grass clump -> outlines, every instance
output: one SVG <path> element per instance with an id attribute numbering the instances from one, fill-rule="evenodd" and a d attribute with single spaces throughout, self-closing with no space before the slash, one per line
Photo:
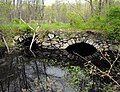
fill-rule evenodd
<path id="1" fill-rule="evenodd" d="M 72 26 L 69 25 L 69 23 L 62 23 L 56 22 L 58 23 L 45 23 L 41 25 L 41 29 L 45 30 L 49 30 L 53 29 L 57 30 L 58 29 L 68 29 Z"/>

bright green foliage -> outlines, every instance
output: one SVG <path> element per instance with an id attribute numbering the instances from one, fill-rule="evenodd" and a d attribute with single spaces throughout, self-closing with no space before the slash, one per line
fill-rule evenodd
<path id="1" fill-rule="evenodd" d="M 108 34 L 108 38 L 109 37 L 113 39 L 120 40 L 120 7 L 116 6 L 118 7 L 113 6 L 115 7 L 112 6 L 106 13 L 107 14 L 99 15 L 95 15 L 90 17 L 86 20 L 85 21 L 83 17 L 82 19 L 82 16 L 72 13 L 68 13 L 68 18 L 70 22 L 70 25 L 76 28 L 83 29 L 83 30 L 86 29 L 103 30 L 106 31 L 104 32 Z"/>
<path id="2" fill-rule="evenodd" d="M 70 25 L 74 27 L 80 29 L 84 29 L 82 30 L 87 29 L 94 29 L 101 30 L 101 29 L 104 24 L 105 18 L 103 17 L 98 16 L 94 15 L 96 16 L 91 16 L 91 17 L 87 19 L 83 19 L 85 18 L 83 17 L 80 15 L 79 15 L 72 13 L 68 13 L 68 18 L 70 22 Z"/>
<path id="3" fill-rule="evenodd" d="M 8 30 L 12 30 L 12 31 L 16 32 L 16 30 L 23 31 L 28 31 L 32 32 L 32 31 L 28 25 L 29 25 L 34 28 L 36 28 L 36 24 L 29 24 L 31 23 L 27 24 L 29 23 L 24 23 L 18 19 L 13 19 L 12 22 L 8 23 L 1 24 L 0 26 L 0 30 L 4 30 L 4 31 Z M 33 29 L 33 31 L 34 31 L 34 30 Z"/>
<path id="4" fill-rule="evenodd" d="M 107 29 L 111 38 L 114 39 L 120 40 L 120 7 L 114 7 L 109 10 L 107 15 L 106 16 L 106 26 L 109 28 Z"/>
<path id="5" fill-rule="evenodd" d="M 67 23 L 46 23 L 41 25 L 41 29 L 45 30 L 49 30 L 54 29 L 54 30 L 59 29 L 57 30 L 62 29 L 69 29 L 70 27 L 71 26 Z"/>
<path id="6" fill-rule="evenodd" d="M 10 46 L 12 46 L 12 42 L 15 35 L 21 34 L 23 32 L 32 32 L 32 31 L 28 25 L 22 22 L 18 19 L 14 19 L 14 20 L 11 21 L 13 22 L 6 24 L 8 23 L 4 23 L 0 25 L 0 29 L 5 36 L 8 44 Z M 35 26 L 33 25 L 31 24 L 31 26 Z M 33 31 L 34 31 L 34 30 L 33 29 Z"/>
<path id="7" fill-rule="evenodd" d="M 76 14 L 75 14 L 71 12 L 72 13 L 68 13 L 68 18 L 70 22 L 70 25 L 74 27 L 81 28 L 79 27 L 83 24 L 81 24 L 82 20 L 81 17 Z"/>
<path id="8" fill-rule="evenodd" d="M 89 29 L 93 29 L 100 30 L 104 29 L 105 26 L 103 25 L 105 25 L 104 20 L 105 22 L 105 18 L 101 16 L 102 17 L 98 16 L 91 16 L 93 17 L 89 18 L 88 22 L 87 20 L 85 27 L 86 26 L 85 28 Z"/>

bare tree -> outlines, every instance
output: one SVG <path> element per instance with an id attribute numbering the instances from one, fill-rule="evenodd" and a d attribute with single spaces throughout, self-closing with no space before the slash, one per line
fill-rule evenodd
<path id="1" fill-rule="evenodd" d="M 102 0 L 99 0 L 99 4 L 98 7 L 99 9 L 98 14 L 100 15 L 101 14 L 102 4 Z"/>
<path id="2" fill-rule="evenodd" d="M 93 16 L 94 11 L 93 4 L 93 0 L 90 0 L 90 4 L 91 10 L 91 15 Z"/>
<path id="3" fill-rule="evenodd" d="M 41 17 L 40 15 L 41 19 L 40 17 L 41 21 L 43 21 L 44 17 L 44 9 L 45 5 L 44 4 L 44 0 L 41 0 Z"/>

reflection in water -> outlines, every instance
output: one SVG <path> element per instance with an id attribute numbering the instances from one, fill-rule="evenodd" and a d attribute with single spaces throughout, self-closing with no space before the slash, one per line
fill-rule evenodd
<path id="1" fill-rule="evenodd" d="M 69 76 L 70 73 L 64 69 L 67 66 L 73 65 L 78 66 L 83 66 L 84 61 L 77 56 L 75 56 L 66 52 L 65 50 L 49 50 L 43 49 L 42 51 L 36 52 L 37 56 L 38 57 L 34 58 L 31 56 L 27 54 L 26 55 L 22 54 L 17 54 L 10 56 L 12 58 L 4 58 L 0 60 L 1 61 L 5 61 L 3 62 L 9 61 L 8 64 L 1 64 L 0 67 L 0 91 L 3 92 L 78 92 L 75 90 L 79 87 L 76 85 L 68 86 L 65 84 L 70 84 L 68 80 L 69 80 L 70 77 Z M 82 79 L 86 80 L 85 77 L 85 75 L 81 72 L 81 79 L 84 80 Z M 65 76 L 67 76 L 68 79 L 66 80 Z M 82 78 L 83 74 L 84 76 L 84 78 Z M 89 82 L 88 80 L 86 83 Z M 84 84 L 85 86 L 85 83 Z"/>
<path id="2" fill-rule="evenodd" d="M 46 73 L 49 74 L 59 77 L 63 77 L 65 75 L 65 71 L 64 71 L 61 69 L 57 67 L 47 67 Z"/>

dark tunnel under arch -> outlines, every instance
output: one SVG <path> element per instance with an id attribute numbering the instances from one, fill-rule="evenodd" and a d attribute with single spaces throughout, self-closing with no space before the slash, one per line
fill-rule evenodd
<path id="1" fill-rule="evenodd" d="M 79 54 L 79 55 L 84 57 L 87 56 L 94 54 L 96 51 L 97 53 L 97 50 L 94 46 L 84 42 L 80 42 L 82 43 L 77 43 L 70 45 L 66 48 L 67 51 L 72 54 L 76 53 Z"/>

